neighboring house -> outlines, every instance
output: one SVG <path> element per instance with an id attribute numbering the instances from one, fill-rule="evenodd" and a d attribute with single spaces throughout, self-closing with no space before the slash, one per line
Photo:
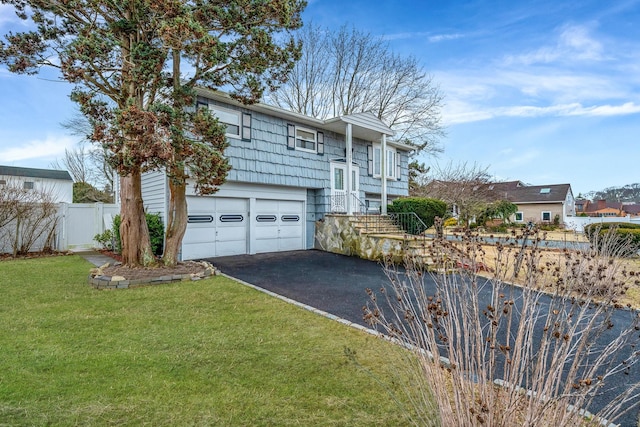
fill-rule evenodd
<path id="1" fill-rule="evenodd" d="M 564 223 L 566 218 L 575 216 L 576 212 L 574 199 L 570 184 L 546 185 L 528 185 L 520 181 L 494 182 L 484 182 L 480 183 L 468 182 L 459 183 L 455 182 L 435 181 L 428 185 L 427 194 L 432 194 L 435 198 L 439 194 L 457 194 L 460 198 L 473 199 L 483 203 L 490 203 L 502 200 L 506 200 L 516 204 L 518 211 L 511 219 L 518 223 L 551 223 L 558 219 L 559 223 Z M 454 205 L 451 209 L 453 217 L 457 217 L 459 212 L 458 207 Z M 464 185 L 468 188 L 460 188 Z"/>
<path id="2" fill-rule="evenodd" d="M 602 200 L 598 200 L 593 202 L 584 199 L 582 208 L 579 212 L 591 217 L 617 217 L 638 216 L 640 212 L 640 205 L 633 203 L 627 203 Z"/>
<path id="3" fill-rule="evenodd" d="M 505 191 L 505 199 L 510 201 L 519 207 L 514 219 L 517 223 L 552 223 L 557 221 L 561 224 L 565 223 L 568 217 L 572 217 L 576 216 L 575 202 L 570 184 L 557 184 L 555 185 L 519 185 Z M 500 184 L 496 182 L 496 187 Z"/>
<path id="4" fill-rule="evenodd" d="M 396 197 L 408 195 L 408 160 L 412 147 L 389 139 L 393 134 L 392 130 L 371 113 L 362 113 L 320 120 L 264 104 L 245 106 L 233 100 L 226 94 L 200 89 L 197 107 L 208 107 L 227 127 L 227 137 L 230 144 L 225 153 L 232 167 L 225 184 L 213 196 L 196 196 L 192 186 L 188 186 L 188 226 L 183 240 L 182 260 L 227 255 L 306 249 L 314 247 L 315 222 L 322 219 L 326 213 L 385 212 L 387 203 Z M 143 198 L 147 212 L 160 214 L 165 219 L 169 196 L 166 176 L 159 171 L 143 175 Z"/>
<path id="5" fill-rule="evenodd" d="M 68 171 L 61 170 L 41 169 L 19 167 L 7 166 L 0 166 L 0 188 L 5 185 L 17 185 L 26 190 L 33 190 L 42 191 L 51 194 L 53 201 L 58 202 L 72 203 L 73 199 L 73 181 Z"/>

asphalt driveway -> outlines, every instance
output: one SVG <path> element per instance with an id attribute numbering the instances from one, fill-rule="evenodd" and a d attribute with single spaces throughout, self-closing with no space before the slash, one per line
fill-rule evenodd
<path id="1" fill-rule="evenodd" d="M 223 273 L 289 298 L 335 315 L 355 323 L 365 325 L 362 316 L 362 308 L 367 302 L 366 288 L 377 289 L 389 282 L 380 263 L 316 250 L 297 251 L 221 257 L 206 259 Z"/>
<path id="2" fill-rule="evenodd" d="M 211 258 L 206 259 L 224 273 L 280 295 L 340 317 L 354 323 L 366 326 L 362 317 L 362 307 L 367 304 L 366 287 L 376 291 L 390 283 L 381 264 L 357 258 L 314 250 L 297 251 Z M 626 375 L 618 374 L 612 382 L 613 387 L 607 389 L 595 400 L 593 409 L 597 410 L 606 402 L 630 384 L 640 380 L 640 373 L 637 365 Z M 621 325 L 626 324 L 630 314 L 625 310 L 617 310 L 613 318 L 615 326 L 601 337 L 600 344 L 605 346 L 619 334 Z M 637 422 L 637 409 L 627 413 L 617 420 L 618 425 L 635 427 Z M 487 292 L 480 293 L 481 304 L 490 304 L 490 292 L 487 288 Z M 424 276 L 425 286 L 435 288 L 432 279 Z M 544 295 L 539 303 L 544 305 L 549 304 L 550 298 Z M 519 293 L 519 289 L 515 287 L 514 292 Z"/>

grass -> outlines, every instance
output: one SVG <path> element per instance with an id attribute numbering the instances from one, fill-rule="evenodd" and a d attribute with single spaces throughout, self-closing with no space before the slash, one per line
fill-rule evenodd
<path id="1" fill-rule="evenodd" d="M 404 413 L 373 378 L 345 357 L 344 348 L 357 352 L 359 362 L 381 379 L 393 382 L 392 368 L 388 357 L 379 357 L 392 351 L 386 342 L 295 307 L 222 277 L 198 281 L 120 291 L 97 291 L 87 285 L 86 279 L 90 265 L 78 256 L 0 262 L 0 373 L 0 425 L 154 425 L 296 426 L 301 425 L 343 426 L 408 425 Z"/>

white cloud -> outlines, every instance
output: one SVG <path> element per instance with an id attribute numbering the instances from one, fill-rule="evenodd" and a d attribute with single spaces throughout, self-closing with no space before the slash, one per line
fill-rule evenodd
<path id="1" fill-rule="evenodd" d="M 405 32 L 401 33 L 396 33 L 383 36 L 383 39 L 390 41 L 397 40 L 407 39 L 422 38 L 426 38 L 427 41 L 431 43 L 436 43 L 444 41 L 451 40 L 459 39 L 464 37 L 464 35 L 460 33 L 444 34 L 440 34 L 434 35 L 429 32 Z"/>
<path id="2" fill-rule="evenodd" d="M 63 155 L 65 150 L 71 148 L 76 144 L 77 140 L 67 136 L 50 136 L 43 140 L 33 140 L 21 145 L 5 148 L 0 151 L 0 159 L 5 163 L 41 159 L 52 159 Z"/>
<path id="3" fill-rule="evenodd" d="M 588 26 L 574 25 L 567 25 L 560 30 L 555 45 L 542 47 L 538 49 L 518 55 L 511 55 L 506 57 L 504 61 L 505 65 L 509 65 L 520 64 L 524 65 L 547 64 L 562 61 L 599 61 L 604 59 L 603 53 L 604 49 L 601 42 L 591 37 Z"/>
<path id="4" fill-rule="evenodd" d="M 524 106 L 516 106 L 489 108 L 479 108 L 475 109 L 469 105 L 458 104 L 456 108 L 450 107 L 444 111 L 443 116 L 445 123 L 449 125 L 474 122 L 502 117 L 511 117 L 532 118 L 541 117 L 600 116 L 617 116 L 635 114 L 640 114 L 640 105 L 630 102 L 619 105 L 595 105 L 586 107 L 578 103 L 552 105 L 544 107 L 522 105 Z"/>
<path id="5" fill-rule="evenodd" d="M 459 33 L 456 33 L 452 34 L 446 34 L 436 35 L 428 37 L 428 41 L 434 43 L 440 42 L 443 41 L 459 39 L 464 37 L 464 35 Z"/>

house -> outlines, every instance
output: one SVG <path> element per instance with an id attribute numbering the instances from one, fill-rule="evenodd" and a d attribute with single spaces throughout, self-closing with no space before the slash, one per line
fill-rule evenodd
<path id="1" fill-rule="evenodd" d="M 598 200 L 593 202 L 584 199 L 582 209 L 576 212 L 585 214 L 586 216 L 595 217 L 616 217 L 637 216 L 640 212 L 640 205 L 633 203 L 621 202 L 602 200 Z"/>
<path id="2" fill-rule="evenodd" d="M 437 198 L 442 194 L 455 195 L 458 199 L 472 201 L 482 204 L 505 200 L 509 201 L 516 205 L 518 210 L 512 219 L 518 223 L 546 223 L 555 222 L 564 223 L 566 218 L 575 216 L 575 204 L 570 184 L 546 185 L 527 185 L 521 181 L 489 182 L 480 181 L 456 182 L 450 182 L 434 180 L 427 185 L 427 194 Z M 457 217 L 460 212 L 460 208 L 454 204 L 451 208 L 453 216 Z"/>
<path id="3" fill-rule="evenodd" d="M 568 217 L 574 217 L 576 214 L 575 202 L 570 184 L 556 184 L 554 185 L 520 185 L 507 189 L 504 193 L 505 199 L 515 204 L 518 208 L 514 220 L 518 223 L 549 223 L 556 222 L 563 225 Z"/>
<path id="4" fill-rule="evenodd" d="M 225 153 L 232 167 L 225 184 L 213 196 L 199 196 L 188 186 L 188 223 L 181 254 L 183 260 L 217 256 L 306 249 L 314 247 L 315 223 L 323 218 L 326 213 L 386 212 L 386 204 L 396 197 L 408 195 L 408 165 L 411 146 L 390 140 L 394 132 L 371 113 L 362 113 L 321 120 L 260 103 L 249 106 L 242 105 L 224 93 L 199 89 L 198 108 L 206 107 L 227 126 L 227 137 L 230 144 Z M 166 217 L 169 193 L 166 176 L 161 171 L 143 174 L 143 198 L 147 211 Z"/>
<path id="5" fill-rule="evenodd" d="M 53 201 L 58 202 L 72 203 L 73 199 L 73 181 L 68 171 L 60 170 L 42 169 L 7 166 L 0 166 L 0 186 L 12 185 L 16 185 L 26 190 L 35 190 L 50 193 L 53 197 Z"/>

